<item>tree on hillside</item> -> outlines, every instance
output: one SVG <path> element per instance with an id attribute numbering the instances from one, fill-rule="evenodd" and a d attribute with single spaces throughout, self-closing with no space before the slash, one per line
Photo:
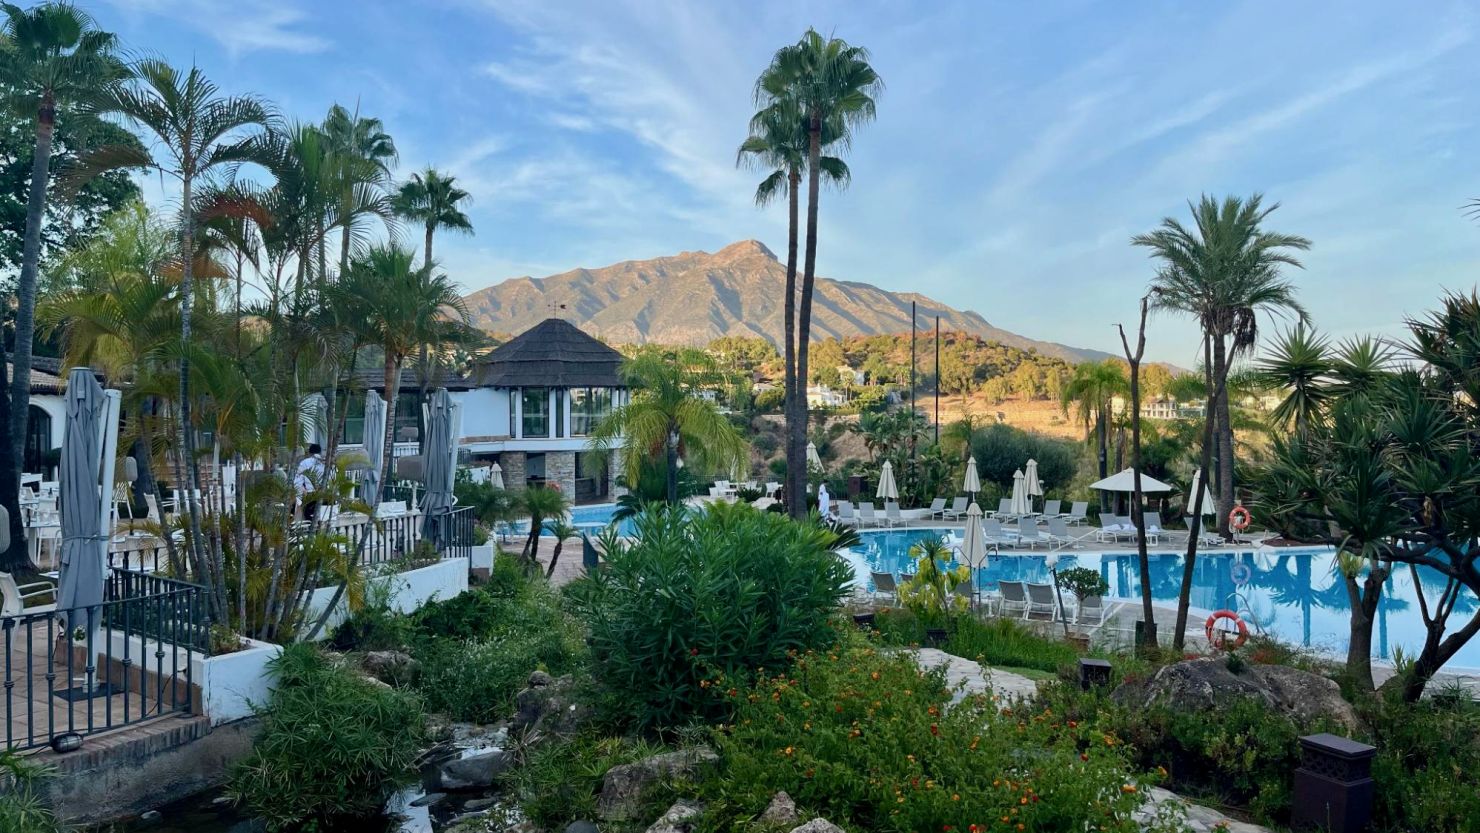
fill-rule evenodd
<path id="1" fill-rule="evenodd" d="M 1086 427 L 1086 441 L 1095 446 L 1098 476 L 1102 479 L 1109 475 L 1108 466 L 1109 434 L 1113 398 L 1126 393 L 1128 386 L 1122 363 L 1113 359 L 1100 362 L 1086 362 L 1076 366 L 1074 374 L 1062 388 L 1060 394 L 1060 406 L 1067 415 L 1071 405 L 1075 407 L 1077 419 Z M 1100 510 L 1105 511 L 1108 505 L 1106 493 L 1100 492 Z"/>
<path id="2" fill-rule="evenodd" d="M 805 252 L 797 313 L 795 382 L 788 415 L 789 462 L 804 460 L 806 421 L 805 381 L 808 377 L 811 311 L 815 282 L 818 219 L 823 147 L 829 135 L 846 146 L 855 127 L 875 118 L 875 98 L 882 89 L 882 80 L 868 62 L 868 51 L 835 38 L 826 38 L 811 29 L 797 43 L 780 49 L 757 82 L 756 97 L 763 110 L 776 112 L 783 125 L 794 125 L 798 115 L 805 123 L 807 142 L 805 170 L 808 196 Z M 805 502 L 800 499 L 806 487 L 806 466 L 793 464 L 788 467 L 788 496 L 793 517 L 805 516 Z"/>

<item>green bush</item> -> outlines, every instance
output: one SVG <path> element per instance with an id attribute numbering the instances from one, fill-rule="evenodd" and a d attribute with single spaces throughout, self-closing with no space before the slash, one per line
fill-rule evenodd
<path id="1" fill-rule="evenodd" d="M 390 601 L 392 590 L 391 582 L 377 582 L 367 584 L 364 598 L 359 607 L 336 627 L 330 637 L 329 645 L 337 651 L 356 651 L 399 650 L 407 645 L 411 632 L 407 618 L 391 608 Z"/>
<path id="2" fill-rule="evenodd" d="M 9 833 L 57 833 L 64 829 L 50 810 L 36 793 L 36 784 L 51 774 L 50 770 L 9 750 L 0 751 L 0 777 L 9 779 L 10 783 L 0 795 L 0 830 Z"/>
<path id="3" fill-rule="evenodd" d="M 1480 792 L 1459 785 L 1472 782 L 1480 767 L 1480 707 L 1467 691 L 1460 697 L 1431 697 L 1416 704 L 1374 702 L 1363 714 L 1374 731 L 1370 739 L 1379 749 L 1373 764 L 1373 776 L 1382 787 L 1377 791 L 1374 829 L 1381 831 L 1424 831 L 1432 833 L 1460 833 L 1474 830 L 1480 815 Z"/>
<path id="4" fill-rule="evenodd" d="M 1006 666 L 1028 668 L 1054 673 L 1074 666 L 1081 654 L 1078 648 L 1064 641 L 1039 635 L 1018 621 L 1002 618 L 979 619 L 972 616 L 955 617 L 949 639 L 943 648 L 946 652 L 992 666 Z M 923 627 L 917 618 L 907 610 L 896 609 L 883 612 L 876 616 L 875 625 L 882 643 L 892 645 L 919 644 L 923 638 Z"/>
<path id="5" fill-rule="evenodd" d="M 250 755 L 234 769 L 227 794 L 274 830 L 326 823 L 334 819 L 371 817 L 377 814 L 394 790 L 414 779 L 423 733 L 424 716 L 419 702 L 411 695 L 377 686 L 333 663 L 313 646 L 301 643 L 287 647 L 268 667 L 277 680 L 273 693 L 258 713 L 263 725 Z"/>
<path id="6" fill-rule="evenodd" d="M 511 795 L 517 799 L 525 815 L 543 829 L 559 830 L 572 820 L 596 818 L 596 799 L 606 772 L 612 767 L 637 761 L 665 751 L 663 747 L 641 740 L 584 733 L 569 739 L 554 739 L 534 747 L 520 766 L 510 771 L 504 785 Z M 662 812 L 662 808 L 655 808 L 652 813 L 640 817 L 651 818 Z"/>
<path id="7" fill-rule="evenodd" d="M 828 621 L 853 578 L 851 568 L 831 551 L 834 536 L 817 526 L 737 505 L 714 504 L 702 515 L 681 511 L 647 512 L 637 518 L 638 535 L 631 543 L 612 542 L 603 570 L 576 583 L 569 592 L 588 623 L 595 679 L 623 703 L 641 726 L 674 727 L 692 717 L 722 717 L 727 707 L 710 684 L 719 673 L 732 678 L 759 668 L 783 668 L 790 653 L 829 643 L 836 637 Z"/>
<path id="8" fill-rule="evenodd" d="M 530 673 L 538 668 L 557 676 L 575 671 L 584 661 L 583 636 L 579 622 L 562 610 L 560 599 L 542 578 L 525 573 L 511 556 L 498 557 L 488 583 L 448 600 L 425 606 L 411 618 L 416 635 L 413 653 L 423 664 L 416 684 L 430 710 L 451 715 L 454 719 L 486 722 L 508 716 L 514 696 L 524 685 Z"/>
<path id="9" fill-rule="evenodd" d="M 1051 712 L 1000 708 L 984 695 L 973 695 L 953 708 L 940 672 L 923 673 L 908 656 L 880 653 L 853 637 L 831 652 L 803 654 L 790 670 L 757 679 L 753 686 L 729 693 L 736 707 L 733 721 L 714 733 L 724 766 L 722 776 L 703 785 L 713 808 L 712 829 L 728 829 L 761 810 L 777 790 L 786 790 L 808 814 L 819 814 L 847 829 L 877 831 L 1024 831 L 1036 833 L 1091 829 L 1119 833 L 1180 829 L 1168 820 L 1144 826 L 1132 816 L 1142 804 L 1147 784 L 1134 776 L 1119 740 L 1086 724 L 1065 720 Z"/>

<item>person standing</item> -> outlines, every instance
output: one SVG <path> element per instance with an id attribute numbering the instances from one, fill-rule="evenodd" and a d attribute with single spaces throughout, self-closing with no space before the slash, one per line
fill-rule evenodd
<path id="1" fill-rule="evenodd" d="M 315 520 L 319 501 L 315 499 L 307 499 L 309 495 L 322 486 L 326 469 L 322 456 L 322 447 L 317 443 L 311 443 L 308 448 L 308 454 L 298 465 L 294 481 L 294 486 L 302 512 L 302 519 L 311 522 Z"/>

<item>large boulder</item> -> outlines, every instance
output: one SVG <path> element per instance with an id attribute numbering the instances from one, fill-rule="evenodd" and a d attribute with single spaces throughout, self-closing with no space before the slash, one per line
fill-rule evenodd
<path id="1" fill-rule="evenodd" d="M 534 671 L 528 679 L 526 687 L 515 695 L 516 712 L 508 728 L 513 735 L 529 739 L 535 737 L 572 735 L 592 716 L 592 709 L 575 698 L 575 679 L 568 675 L 557 679 L 542 671 Z"/>
<path id="2" fill-rule="evenodd" d="M 1255 698 L 1270 709 L 1293 719 L 1301 726 L 1309 726 L 1322 719 L 1346 730 L 1356 730 L 1358 721 L 1352 706 L 1343 699 L 1338 684 L 1325 677 L 1285 666 L 1246 664 L 1235 674 L 1225 657 L 1205 657 L 1164 666 L 1148 681 L 1122 684 L 1112 695 L 1116 701 L 1133 708 L 1146 708 L 1157 704 L 1184 713 L 1208 713 L 1237 698 Z"/>
<path id="3" fill-rule="evenodd" d="M 514 762 L 512 754 L 496 747 L 449 759 L 441 764 L 437 773 L 437 787 L 443 790 L 467 790 L 487 788 L 493 785 L 497 777 L 511 767 Z"/>
<path id="4" fill-rule="evenodd" d="M 843 829 L 824 819 L 819 818 L 797 827 L 793 828 L 789 833 L 847 833 Z"/>
<path id="5" fill-rule="evenodd" d="M 800 820 L 800 815 L 793 799 L 784 791 L 779 791 L 773 797 L 767 807 L 758 818 L 758 822 L 763 825 L 779 827 L 784 826 L 789 828 L 797 824 Z"/>
<path id="6" fill-rule="evenodd" d="M 691 833 L 697 827 L 697 822 L 703 811 L 703 806 L 697 803 L 685 800 L 681 800 L 673 805 L 653 824 L 647 828 L 646 833 Z"/>
<path id="7" fill-rule="evenodd" d="M 606 773 L 597 805 L 598 814 L 604 819 L 611 821 L 630 819 L 640 808 L 644 793 L 650 788 L 660 783 L 677 779 L 691 779 L 718 762 L 718 755 L 709 747 L 696 747 L 657 755 L 631 764 L 613 767 Z"/>
<path id="8" fill-rule="evenodd" d="M 380 681 L 396 685 L 412 682 L 420 670 L 420 662 L 408 654 L 400 651 L 371 651 L 362 656 L 361 665 L 365 672 Z"/>

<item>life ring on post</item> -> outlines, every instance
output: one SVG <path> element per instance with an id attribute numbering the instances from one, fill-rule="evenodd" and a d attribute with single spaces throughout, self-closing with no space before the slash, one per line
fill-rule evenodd
<path id="1" fill-rule="evenodd" d="M 1230 528 L 1237 532 L 1241 532 L 1248 528 L 1252 519 L 1251 512 L 1241 505 L 1236 505 L 1231 511 L 1229 515 L 1229 520 Z"/>
<path id="2" fill-rule="evenodd" d="M 1241 647 L 1248 641 L 1249 633 L 1247 624 L 1233 611 L 1224 609 L 1215 612 L 1209 616 L 1205 623 L 1205 635 L 1211 645 L 1229 650 L 1233 650 Z M 1236 636 L 1230 645 L 1226 638 L 1219 642 L 1215 642 L 1215 625 L 1221 618 L 1232 622 L 1236 630 Z M 1224 630 L 1225 638 L 1228 631 Z"/>

